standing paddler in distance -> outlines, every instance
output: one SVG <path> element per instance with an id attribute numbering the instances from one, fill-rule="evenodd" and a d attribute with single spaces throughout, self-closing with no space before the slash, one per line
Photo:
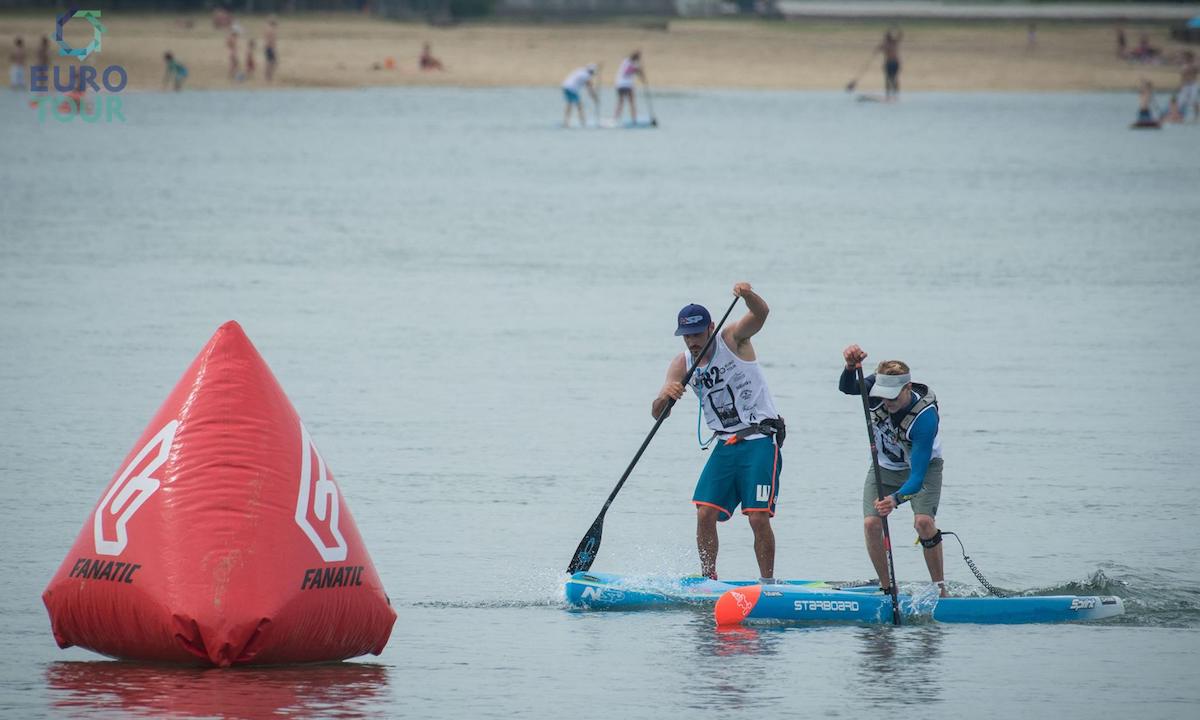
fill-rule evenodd
<path id="1" fill-rule="evenodd" d="M 640 50 L 635 50 L 620 63 L 614 81 L 614 85 L 617 95 L 616 109 L 613 118 L 614 122 L 620 122 L 622 112 L 625 102 L 628 101 L 630 112 L 630 123 L 637 124 L 637 115 L 635 97 L 635 89 L 636 81 L 639 77 L 645 84 L 645 75 L 642 67 Z"/>
<path id="2" fill-rule="evenodd" d="M 707 462 L 696 485 L 692 503 L 697 507 L 697 543 L 702 575 L 717 580 L 716 563 L 718 551 L 717 523 L 728 520 L 740 503 L 752 529 L 761 583 L 774 582 L 775 539 L 770 522 L 775 513 L 783 461 L 780 449 L 786 434 L 750 339 L 762 329 L 770 308 L 748 283 L 740 282 L 733 287 L 733 294 L 744 300 L 748 313 L 722 330 L 703 357 L 699 357 L 715 330 L 708 310 L 697 304 L 686 305 L 678 314 L 675 335 L 682 336 L 687 351 L 676 356 L 668 366 L 666 381 L 652 405 L 652 414 L 657 418 L 671 400 L 678 400 L 684 395 L 683 381 L 693 363 L 697 369 L 689 384 L 698 397 L 705 421 L 714 434 L 706 444 L 719 440 Z"/>
<path id="3" fill-rule="evenodd" d="M 884 55 L 885 97 L 886 101 L 894 101 L 899 99 L 899 77 L 900 69 L 899 46 L 903 38 L 903 32 L 897 26 L 892 26 L 887 30 L 883 39 L 876 50 Z"/>
<path id="4" fill-rule="evenodd" d="M 943 569 L 942 535 L 935 523 L 942 484 L 943 461 L 939 437 L 940 418 L 936 396 L 926 385 L 912 382 L 909 366 L 900 360 L 888 360 L 878 364 L 875 373 L 864 378 L 872 403 L 869 407 L 881 474 L 883 497 L 879 497 L 873 468 L 869 468 L 863 492 L 864 532 L 869 557 L 880 580 L 881 592 L 889 592 L 889 573 L 883 538 L 881 517 L 886 517 L 902 503 L 910 501 L 914 514 L 914 526 L 924 550 L 924 557 L 932 581 L 938 586 L 940 596 L 947 597 Z M 857 344 L 843 349 L 844 368 L 839 381 L 839 389 L 845 394 L 857 396 L 861 394 L 855 370 L 868 355 Z"/>
<path id="5" fill-rule="evenodd" d="M 578 113 L 580 127 L 586 127 L 586 118 L 581 99 L 581 92 L 586 89 L 594 103 L 598 102 L 598 96 L 593 84 L 598 65 L 593 63 L 575 69 L 565 78 L 561 86 L 565 101 L 565 107 L 563 123 L 564 128 L 569 127 L 572 107 L 576 109 Z"/>

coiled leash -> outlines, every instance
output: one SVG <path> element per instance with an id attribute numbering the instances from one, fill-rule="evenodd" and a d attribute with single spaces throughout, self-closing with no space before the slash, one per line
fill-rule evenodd
<path id="1" fill-rule="evenodd" d="M 953 535 L 959 543 L 963 558 L 969 568 L 981 584 L 992 594 L 998 597 L 1008 597 L 1012 595 L 998 589 L 990 583 L 988 581 L 979 570 L 976 565 L 966 553 L 965 548 L 959 536 L 955 532 L 939 530 L 937 534 L 928 541 L 933 543 L 933 547 L 938 543 L 933 540 L 940 541 L 940 536 L 945 535 Z M 918 539 L 923 546 L 930 547 L 925 541 Z"/>

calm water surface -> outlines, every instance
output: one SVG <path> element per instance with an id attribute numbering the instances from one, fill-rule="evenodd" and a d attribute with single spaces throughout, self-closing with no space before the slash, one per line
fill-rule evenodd
<path id="1" fill-rule="evenodd" d="M 653 131 L 558 131 L 558 95 L 550 90 L 443 90 L 129 95 L 126 125 L 41 124 L 16 95 L 0 95 L 0 456 L 11 514 L 0 533 L 8 552 L 0 600 L 0 715 L 8 717 L 622 717 L 791 715 L 932 717 L 1193 718 L 1200 705 L 1200 548 L 1192 505 L 1200 260 L 1200 127 L 1131 133 L 1132 97 L 1097 95 L 910 95 L 897 107 L 855 103 L 844 94 L 665 93 L 654 99 L 662 127 Z M 835 390 L 842 346 L 857 341 L 876 359 L 903 357 L 942 401 L 946 475 L 939 526 L 958 532 L 990 581 L 1011 590 L 1112 593 L 1126 598 L 1127 616 L 1096 625 L 761 628 L 717 633 L 707 612 L 571 613 L 561 606 L 561 569 L 653 421 L 647 410 L 679 341 L 671 335 L 675 309 L 692 300 L 723 310 L 734 281 L 751 280 L 773 309 L 756 345 L 790 432 L 776 528 L 780 576 L 862 579 L 871 575 L 860 536 L 860 484 L 867 462 L 859 405 Z M 55 646 L 39 596 L 119 463 L 201 345 L 224 320 L 238 319 L 271 366 L 336 475 L 400 618 L 382 656 L 318 667 L 203 671 L 114 662 Z M 608 515 L 597 571 L 678 573 L 695 571 L 691 489 L 705 457 L 695 446 L 695 409 L 685 404 L 663 427 Z M 755 573 L 748 526 L 739 518 L 722 529 L 721 574 L 730 578 Z M 905 509 L 894 524 L 898 576 L 918 584 L 925 573 Z M 950 542 L 946 570 L 956 593 L 979 587 Z"/>

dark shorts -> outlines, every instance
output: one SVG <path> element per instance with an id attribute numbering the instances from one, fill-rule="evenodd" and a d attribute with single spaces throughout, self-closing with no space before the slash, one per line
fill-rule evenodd
<path id="1" fill-rule="evenodd" d="M 272 47 L 267 47 L 265 50 L 265 57 L 268 63 L 273 63 L 277 60 L 275 49 Z"/>
<path id="2" fill-rule="evenodd" d="M 887 76 L 893 78 L 898 75 L 900 67 L 899 61 L 892 60 L 885 63 L 885 72 Z"/>
<path id="3" fill-rule="evenodd" d="M 618 96 L 629 96 L 631 97 L 633 93 L 633 89 L 629 87 L 621 87 L 617 88 Z"/>
<path id="4" fill-rule="evenodd" d="M 768 512 L 773 518 L 779 489 L 779 478 L 783 463 L 782 457 L 772 438 L 766 437 L 750 440 L 743 440 L 731 445 L 723 443 L 716 445 L 699 478 L 693 497 L 693 504 L 715 507 L 719 512 L 718 521 L 728 520 L 740 503 L 744 515 L 753 512 Z"/>

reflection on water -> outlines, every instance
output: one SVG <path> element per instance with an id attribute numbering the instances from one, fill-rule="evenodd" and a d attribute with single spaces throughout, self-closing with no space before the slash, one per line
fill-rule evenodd
<path id="1" fill-rule="evenodd" d="M 696 685 L 688 695 L 693 701 L 688 705 L 698 710 L 711 710 L 715 704 L 731 710 L 757 707 L 779 695 L 780 687 L 772 674 L 762 672 L 763 666 L 771 663 L 778 654 L 780 636 L 777 629 L 763 629 L 745 626 L 716 627 L 710 612 L 699 614 L 689 625 L 694 644 L 698 667 L 713 667 L 712 672 L 692 678 Z M 742 656 L 755 661 L 740 663 L 735 661 Z"/>
<path id="2" fill-rule="evenodd" d="M 896 704 L 912 704 L 942 701 L 942 692 L 940 659 L 945 630 L 940 624 L 930 624 L 896 628 L 889 625 L 869 626 L 859 629 L 856 634 L 862 644 L 858 652 L 864 661 L 860 665 L 860 698 L 870 704 L 890 707 Z"/>
<path id="3" fill-rule="evenodd" d="M 776 640 L 771 633 L 765 633 L 757 628 L 739 625 L 727 627 L 710 627 L 707 647 L 701 647 L 701 652 L 706 652 L 722 657 L 741 655 L 772 655 L 777 652 Z"/>
<path id="4" fill-rule="evenodd" d="M 52 706 L 75 716 L 108 712 L 145 717 L 213 717 L 248 720 L 276 716 L 359 718 L 378 716 L 379 708 L 386 702 L 389 668 L 378 664 L 346 662 L 320 665 L 219 669 L 183 668 L 112 661 L 51 663 L 45 673 Z"/>

